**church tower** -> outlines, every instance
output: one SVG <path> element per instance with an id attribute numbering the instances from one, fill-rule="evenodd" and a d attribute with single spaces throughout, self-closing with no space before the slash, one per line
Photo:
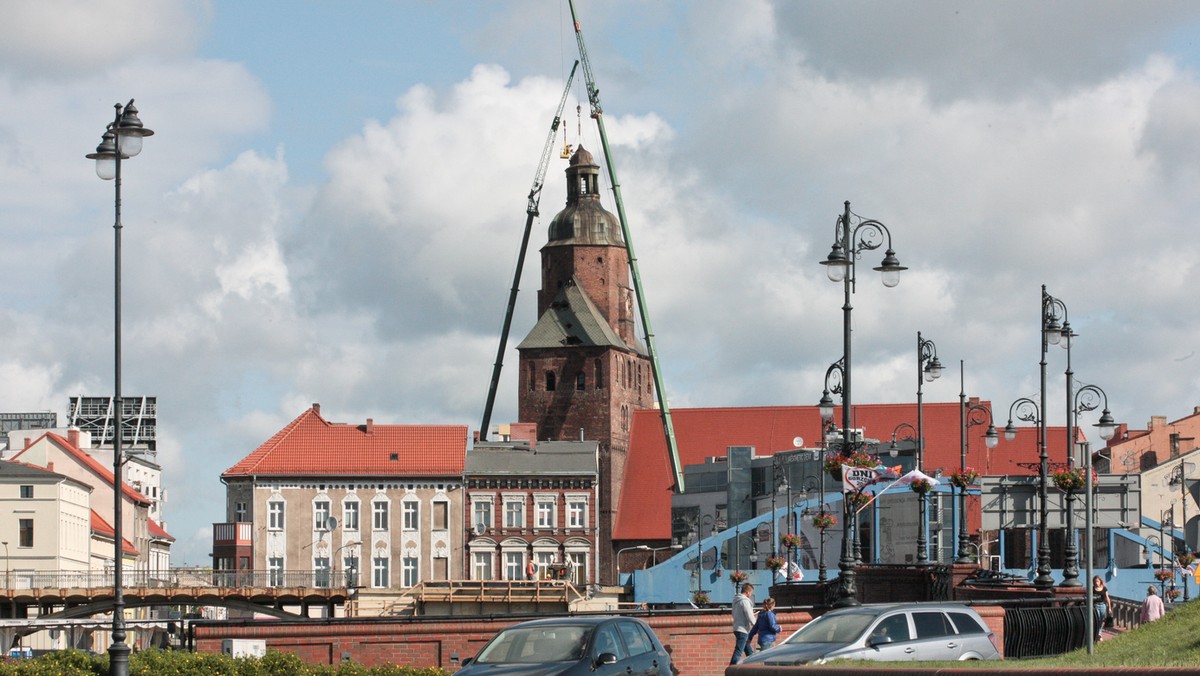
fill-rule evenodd
<path id="1" fill-rule="evenodd" d="M 634 297 L 629 278 L 629 259 L 617 217 L 600 206 L 599 170 L 590 152 L 580 147 L 571 158 L 567 173 L 567 205 L 550 222 L 547 244 L 541 249 L 542 285 L 538 293 L 538 322 L 519 345 L 519 421 L 537 423 L 539 440 L 599 440 L 601 487 L 597 515 L 600 567 L 595 578 L 607 580 L 612 569 L 612 531 L 623 478 L 633 410 L 654 407 L 653 379 L 647 350 L 635 337 Z"/>

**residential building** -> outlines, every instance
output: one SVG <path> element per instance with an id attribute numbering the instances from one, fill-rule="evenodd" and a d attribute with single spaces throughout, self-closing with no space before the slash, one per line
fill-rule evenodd
<path id="1" fill-rule="evenodd" d="M 4 568 L 6 585 L 28 587 L 33 574 L 49 572 L 69 572 L 86 573 L 92 566 L 92 523 L 91 496 L 93 489 L 88 484 L 52 470 L 20 462 L 0 461 L 0 511 L 11 516 L 0 520 L 0 541 L 5 542 L 4 553 L 6 558 Z M 111 562 L 112 548 L 107 552 Z"/>
<path id="2" fill-rule="evenodd" d="M 462 578 L 476 580 L 526 580 L 529 561 L 534 562 L 537 579 L 562 579 L 568 576 L 577 588 L 597 581 L 598 564 L 596 508 L 599 494 L 599 443 L 595 441 L 573 442 L 540 442 L 530 439 L 527 443 L 479 442 L 467 453 L 464 473 L 467 507 L 464 526 L 468 532 L 468 557 Z"/>
<path id="3" fill-rule="evenodd" d="M 462 478 L 467 437 L 466 426 L 440 425 L 378 425 L 370 418 L 363 424 L 334 423 L 322 417 L 319 404 L 315 404 L 220 476 L 226 487 L 226 522 L 214 524 L 213 567 L 235 573 L 246 571 L 267 572 L 270 585 L 283 585 L 293 573 L 320 586 L 349 573 L 362 586 L 377 589 L 410 588 L 425 580 L 448 580 L 461 569 L 463 547 Z"/>

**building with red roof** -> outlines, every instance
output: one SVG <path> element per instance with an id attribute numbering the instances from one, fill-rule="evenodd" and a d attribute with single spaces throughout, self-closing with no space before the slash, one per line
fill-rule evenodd
<path id="1" fill-rule="evenodd" d="M 462 480 L 467 438 L 467 427 L 450 425 L 376 425 L 371 418 L 360 424 L 332 423 L 321 416 L 319 403 L 313 405 L 220 476 L 227 488 L 226 522 L 214 524 L 214 568 L 229 571 L 262 571 L 271 584 L 281 584 L 291 574 L 307 575 L 314 585 L 328 584 L 339 574 L 351 575 L 365 586 L 382 589 L 415 586 L 419 581 L 460 578 L 463 568 Z"/>

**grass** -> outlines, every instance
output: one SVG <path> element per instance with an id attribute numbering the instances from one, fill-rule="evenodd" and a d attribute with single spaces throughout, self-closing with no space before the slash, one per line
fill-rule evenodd
<path id="1" fill-rule="evenodd" d="M 1178 604 L 1161 619 L 1095 644 L 1094 654 L 1088 655 L 1086 648 L 1053 657 L 995 661 L 941 662 L 897 662 L 833 661 L 828 666 L 845 666 L 911 668 L 918 665 L 923 668 L 976 668 L 991 671 L 1062 667 L 1195 667 L 1200 661 L 1200 600 Z"/>

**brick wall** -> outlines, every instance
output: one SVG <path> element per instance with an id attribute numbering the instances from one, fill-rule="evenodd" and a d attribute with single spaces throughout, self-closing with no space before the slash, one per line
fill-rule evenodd
<path id="1" fill-rule="evenodd" d="M 264 639 L 268 648 L 293 653 L 312 664 L 336 664 L 345 660 L 369 666 L 395 664 L 456 669 L 463 658 L 472 656 L 498 631 L 525 618 L 458 619 L 438 618 L 350 619 L 311 622 L 265 621 L 249 623 L 197 623 L 193 625 L 194 646 L 198 652 L 220 653 L 224 638 Z M 718 610 L 649 616 L 645 618 L 669 652 L 680 676 L 700 676 L 723 673 L 731 655 L 733 644 L 730 612 Z M 789 633 L 813 618 L 809 612 L 777 612 L 779 624 Z"/>

